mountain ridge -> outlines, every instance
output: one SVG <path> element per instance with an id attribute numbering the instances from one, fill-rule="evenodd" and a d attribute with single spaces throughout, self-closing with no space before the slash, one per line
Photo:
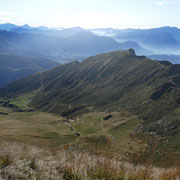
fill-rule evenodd
<path id="1" fill-rule="evenodd" d="M 13 97 L 22 96 L 29 93 L 35 92 L 35 95 L 32 99 L 29 105 L 37 110 L 45 111 L 60 114 L 72 115 L 89 111 L 89 108 L 99 111 L 103 110 L 108 111 L 117 111 L 121 109 L 124 109 L 141 117 L 146 124 L 146 130 L 144 131 L 158 133 L 157 126 L 158 126 L 157 121 L 163 118 L 163 122 L 167 127 L 169 123 L 178 120 L 179 113 L 180 81 L 180 65 L 164 64 L 161 62 L 151 60 L 143 56 L 136 56 L 134 50 L 130 49 L 126 51 L 115 51 L 108 53 L 90 57 L 82 62 L 74 62 L 60 66 L 52 70 L 37 74 L 8 85 L 0 90 L 0 97 Z M 72 110 L 68 109 L 71 104 Z M 177 131 L 179 131 L 179 126 L 177 126 Z M 168 119 L 171 114 L 171 120 Z"/>

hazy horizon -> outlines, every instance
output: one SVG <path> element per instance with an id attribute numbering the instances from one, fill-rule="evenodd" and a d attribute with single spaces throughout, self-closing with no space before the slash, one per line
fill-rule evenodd
<path id="1" fill-rule="evenodd" d="M 110 1 L 104 0 L 94 1 L 96 0 L 75 0 L 77 1 L 69 0 L 33 0 L 29 1 L 17 0 L 13 1 L 11 0 L 7 0 L 0 2 L 0 24 L 6 23 L 10 23 L 19 25 L 28 24 L 34 27 L 42 26 L 53 27 L 62 27 L 66 28 L 75 27 L 80 27 L 88 29 L 99 28 L 105 28 L 109 27 L 122 29 L 133 28 L 145 29 L 166 26 L 176 27 L 180 27 L 180 22 L 176 21 L 179 16 L 178 12 L 180 11 L 180 1 L 174 0 L 136 0 L 132 1 L 114 0 Z"/>
<path id="2" fill-rule="evenodd" d="M 133 27 L 122 28 L 118 27 L 120 28 L 116 27 L 118 28 L 110 27 L 106 26 L 108 27 L 100 27 L 88 28 L 80 26 L 76 25 L 78 26 L 68 26 L 70 27 L 56 26 L 57 27 L 53 26 L 46 26 L 42 24 L 41 24 L 37 26 L 32 26 L 26 23 L 24 24 L 20 24 L 22 25 L 10 22 L 6 22 L 4 23 L 0 23 L 0 25 L 5 24 L 13 24 L 21 27 L 27 25 L 33 28 L 37 28 L 42 27 L 53 28 L 51 29 L 55 28 L 60 29 L 60 28 L 64 29 L 68 28 L 66 29 L 71 28 L 76 28 L 91 29 L 109 29 L 107 28 L 114 29 L 126 30 L 129 29 L 143 29 L 141 30 L 146 29 L 162 28 L 165 27 L 176 28 L 180 29 L 180 27 L 175 26 L 171 26 L 167 25 L 163 26 L 146 27 L 142 28 L 144 27 L 139 28 L 141 27 L 137 27 L 131 28 Z"/>

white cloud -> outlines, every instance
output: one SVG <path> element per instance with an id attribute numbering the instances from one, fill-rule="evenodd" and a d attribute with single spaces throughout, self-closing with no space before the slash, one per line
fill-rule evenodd
<path id="1" fill-rule="evenodd" d="M 163 6 L 165 4 L 162 2 L 157 2 L 156 5 L 159 6 Z"/>
<path id="2" fill-rule="evenodd" d="M 10 15 L 14 15 L 15 13 L 15 12 L 3 10 L 4 11 L 0 11 L 0 15 L 6 16 Z"/>
<path id="3" fill-rule="evenodd" d="M 0 23 L 6 23 L 10 21 L 10 19 L 2 17 L 0 17 Z"/>
<path id="4" fill-rule="evenodd" d="M 156 4 L 156 6 L 164 6 L 164 3 L 162 2 L 158 2 L 154 4 Z"/>
<path id="5" fill-rule="evenodd" d="M 25 24 L 25 19 L 21 18 L 18 19 L 12 18 L 0 17 L 0 24 L 7 23 L 11 23 L 19 25 L 21 25 Z"/>
<path id="6" fill-rule="evenodd" d="M 21 22 L 25 22 L 25 19 L 21 18 L 17 19 L 14 19 L 14 21 Z"/>

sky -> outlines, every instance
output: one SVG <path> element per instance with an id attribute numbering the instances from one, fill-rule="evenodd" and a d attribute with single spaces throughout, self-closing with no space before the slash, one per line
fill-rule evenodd
<path id="1" fill-rule="evenodd" d="M 35 27 L 40 25 L 51 27 L 72 27 L 79 26 L 85 28 L 104 28 L 108 27 L 125 29 L 123 28 L 150 28 L 154 27 L 167 26 L 180 27 L 180 0 L 0 0 L 0 23 L 13 23 L 19 25 L 28 24 Z"/>

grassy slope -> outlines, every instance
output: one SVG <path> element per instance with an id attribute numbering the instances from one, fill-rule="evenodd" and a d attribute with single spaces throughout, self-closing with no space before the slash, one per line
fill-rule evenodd
<path id="1" fill-rule="evenodd" d="M 150 137 L 145 135 L 142 137 L 137 136 L 135 129 L 140 124 L 140 120 L 135 116 L 130 115 L 127 111 L 115 112 L 110 113 L 114 116 L 109 120 L 103 120 L 103 117 L 109 114 L 109 112 L 97 112 L 84 114 L 73 119 L 66 119 L 58 115 L 42 112 L 15 112 L 11 109 L 3 107 L 0 107 L 0 112 L 8 113 L 8 115 L 4 115 L 0 114 L 0 140 L 4 142 L 30 144 L 44 148 L 50 148 L 51 150 L 59 148 L 63 149 L 66 148 L 80 151 L 84 150 L 88 152 L 101 154 L 102 156 L 106 156 L 114 158 L 116 157 L 121 159 L 130 161 L 138 164 L 141 163 L 154 164 L 167 167 L 173 165 L 180 166 L 178 159 L 179 157 L 179 135 L 172 136 L 173 140 L 165 141 L 161 138 L 157 136 Z M 65 120 L 69 120 L 69 124 L 73 127 L 73 131 L 64 121 Z M 75 136 L 75 133 L 80 133 L 79 137 Z"/>
<path id="2" fill-rule="evenodd" d="M 78 117 L 71 122 L 68 123 L 73 127 L 73 131 L 63 120 L 65 119 L 60 116 L 48 113 L 38 112 L 14 112 L 7 108 L 0 107 L 0 112 L 8 112 L 8 115 L 0 115 L 0 139 L 4 141 L 30 143 L 38 146 L 53 147 L 61 147 L 67 145 L 79 146 L 80 149 L 85 148 L 90 150 L 99 152 L 106 153 L 107 150 L 112 152 L 112 154 L 117 155 L 122 155 L 128 151 L 134 152 L 139 147 L 138 143 L 134 141 L 134 139 L 129 136 L 134 133 L 133 129 L 139 122 L 137 118 L 129 115 L 125 112 L 116 112 L 112 113 L 113 117 L 112 119 L 105 121 L 102 118 L 109 113 L 101 112 L 84 114 L 83 116 Z M 76 137 L 74 134 L 77 132 L 80 133 L 81 137 Z M 117 133 L 117 127 L 119 131 Z"/>

